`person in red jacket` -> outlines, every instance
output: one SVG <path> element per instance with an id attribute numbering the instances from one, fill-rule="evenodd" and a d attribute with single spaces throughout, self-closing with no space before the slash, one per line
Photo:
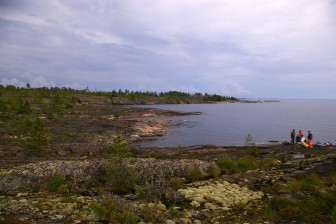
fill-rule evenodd
<path id="1" fill-rule="evenodd" d="M 298 133 L 298 134 L 302 140 L 303 134 L 301 129 Z"/>

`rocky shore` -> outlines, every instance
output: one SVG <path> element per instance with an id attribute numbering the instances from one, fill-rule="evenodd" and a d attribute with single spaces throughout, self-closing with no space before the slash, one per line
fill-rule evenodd
<path id="1" fill-rule="evenodd" d="M 325 179 L 336 169 L 335 157 L 335 148 L 318 148 L 304 149 L 297 145 L 293 146 L 278 146 L 259 148 L 237 147 L 224 147 L 206 146 L 193 149 L 170 148 L 166 150 L 162 148 L 158 149 L 148 149 L 144 154 L 140 153 L 135 157 L 122 159 L 128 166 L 134 168 L 139 177 L 138 186 L 151 183 L 148 190 L 154 194 L 157 189 L 169 194 L 177 194 L 168 199 L 160 200 L 153 196 L 153 201 L 142 198 L 141 192 L 130 192 L 123 194 L 108 193 L 124 203 L 131 203 L 134 209 L 140 210 L 144 206 L 151 206 L 152 212 L 162 211 L 162 218 L 156 220 L 163 223 L 226 223 L 230 221 L 237 223 L 281 223 L 257 214 L 263 210 L 263 206 L 273 197 L 280 195 L 284 195 L 289 198 L 295 198 L 299 195 L 311 194 L 311 192 L 301 190 L 290 192 L 281 192 L 287 186 L 302 177 L 313 173 Z M 100 168 L 112 159 L 87 156 L 77 158 L 65 157 L 13 166 L 0 170 L 0 212 L 2 223 L 10 221 L 33 223 L 106 223 L 92 207 L 92 203 L 101 201 L 105 192 L 99 182 L 101 178 Z M 253 169 L 242 172 L 232 173 L 218 169 L 216 162 L 222 157 L 241 158 L 257 154 L 254 161 L 258 165 Z M 56 191 L 50 191 L 47 186 L 51 178 L 61 174 L 65 179 Z M 171 217 L 168 206 L 175 203 L 176 210 L 184 214 L 177 217 Z M 324 191 L 336 189 L 334 183 L 319 189 Z M 267 165 L 268 158 L 273 158 L 275 162 L 271 165 Z M 192 172 L 198 170 L 199 174 L 193 179 Z M 147 153 L 152 151 L 152 158 L 148 158 Z M 168 190 L 166 185 L 174 186 Z M 218 170 L 216 175 L 214 170 L 215 166 Z"/>
<path id="2" fill-rule="evenodd" d="M 259 146 L 252 145 L 237 147 L 230 147 L 210 145 L 187 147 L 138 147 L 137 142 L 148 140 L 164 134 L 169 126 L 180 125 L 168 119 L 161 120 L 160 116 L 168 116 L 197 114 L 154 109 L 114 105 L 104 101 L 83 98 L 79 104 L 66 113 L 56 115 L 50 120 L 44 114 L 35 113 L 25 117 L 12 114 L 9 119 L 1 123 L 3 128 L 0 140 L 0 223 L 176 223 L 331 223 L 336 221 L 336 172 L 336 147 L 301 148 L 301 145 L 289 145 L 275 144 Z M 32 148 L 26 144 L 30 137 L 24 134 L 31 129 L 18 122 L 24 119 L 42 119 L 48 138 L 48 144 Z"/>

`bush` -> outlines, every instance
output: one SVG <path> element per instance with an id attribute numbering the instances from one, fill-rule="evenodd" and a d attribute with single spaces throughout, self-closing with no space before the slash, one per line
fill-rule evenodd
<path id="1" fill-rule="evenodd" d="M 134 190 L 134 189 L 139 178 L 139 177 L 135 169 L 127 166 L 121 159 L 116 159 L 104 164 L 100 167 L 100 181 L 104 184 L 107 189 L 113 192 L 118 193 L 126 193 Z"/>
<path id="2" fill-rule="evenodd" d="M 53 176 L 48 179 L 47 179 L 46 183 L 46 187 L 48 191 L 53 192 L 57 192 L 62 185 L 64 185 L 65 181 L 65 177 L 62 175 L 55 175 Z"/>
<path id="3" fill-rule="evenodd" d="M 157 204 L 153 203 L 149 203 L 149 204 L 142 206 L 139 210 L 139 214 L 143 222 L 148 223 L 164 223 L 167 217 L 166 218 L 166 214 L 159 210 L 158 211 Z"/>
<path id="4" fill-rule="evenodd" d="M 276 196 L 270 199 L 264 209 L 264 214 L 268 220 L 278 221 L 282 223 L 289 223 L 294 221 L 298 221 L 304 223 L 335 223 L 336 219 L 335 214 L 335 210 L 336 196 L 335 192 L 328 191 L 323 193 L 319 192 L 314 192 L 310 195 L 303 196 L 303 197 L 298 199 L 281 197 L 282 196 Z"/>
<path id="5" fill-rule="evenodd" d="M 236 173 L 238 170 L 238 164 L 233 160 L 227 157 L 223 157 L 223 158 L 218 159 L 216 163 L 217 163 L 218 167 L 220 167 L 225 173 L 230 174 Z"/>
<path id="6" fill-rule="evenodd" d="M 158 201 L 162 198 L 165 197 L 165 193 L 172 183 L 169 183 L 163 176 L 163 178 L 156 180 L 152 180 L 136 187 L 136 191 L 140 198 L 144 199 L 148 201 Z"/>
<path id="7" fill-rule="evenodd" d="M 90 206 L 95 214 L 102 220 L 109 221 L 107 222 L 114 223 L 127 224 L 138 223 L 139 221 L 139 217 L 138 217 L 130 206 L 110 196 L 104 196 L 102 200 L 98 202 L 91 202 Z"/>
<path id="8" fill-rule="evenodd" d="M 290 198 L 286 198 L 279 196 L 275 196 L 270 199 L 266 205 L 264 209 L 264 214 L 269 217 L 273 217 L 274 220 L 284 221 L 285 220 L 297 220 L 299 217 L 299 210 L 298 205 L 296 200 Z"/>
<path id="9" fill-rule="evenodd" d="M 256 168 L 256 165 L 253 158 L 247 157 L 245 158 L 241 158 L 243 159 L 238 160 L 237 164 L 240 171 L 244 171 L 251 170 Z"/>
<path id="10" fill-rule="evenodd" d="M 192 169 L 189 174 L 189 178 L 191 182 L 197 181 L 201 180 L 203 176 L 203 172 L 200 169 L 196 168 L 194 169 Z"/>
<path id="11" fill-rule="evenodd" d="M 170 183 L 172 184 L 174 189 L 179 189 L 184 187 L 185 183 L 185 179 L 180 177 L 171 177 L 170 179 Z"/>
<path id="12" fill-rule="evenodd" d="M 128 144 L 125 139 L 122 136 L 118 136 L 113 138 L 113 143 L 111 144 L 106 148 L 102 151 L 102 155 L 109 158 L 114 157 L 131 157 L 135 155 L 130 151 L 129 147 L 128 149 Z"/>
<path id="13" fill-rule="evenodd" d="M 256 167 L 256 165 L 253 158 L 249 157 L 246 157 L 239 160 L 234 160 L 230 158 L 226 157 L 225 157 L 218 159 L 217 162 L 218 167 L 222 169 L 226 174 L 231 174 L 239 172 L 243 172 L 249 170 L 255 169 Z"/>
<path id="14" fill-rule="evenodd" d="M 305 176 L 299 179 L 298 181 L 299 189 L 304 190 L 313 190 L 321 186 L 323 186 L 324 182 L 323 181 L 317 174 L 313 173 L 312 173 L 307 176 Z"/>
<path id="15" fill-rule="evenodd" d="M 213 165 L 209 167 L 208 170 L 210 177 L 216 178 L 220 176 L 221 174 L 221 170 L 217 165 Z"/>
<path id="16" fill-rule="evenodd" d="M 44 146 L 48 144 L 49 142 L 49 136 L 46 130 L 45 130 L 43 122 L 39 119 L 37 119 L 31 123 L 30 132 L 28 137 L 27 140 L 26 146 L 31 149 L 36 149 L 42 146 Z"/>
<path id="17" fill-rule="evenodd" d="M 182 156 L 183 152 L 183 148 L 180 144 L 177 149 L 177 154 L 180 158 Z"/>
<path id="18" fill-rule="evenodd" d="M 260 156 L 260 151 L 257 147 L 253 146 L 248 146 L 247 148 L 249 152 L 249 153 L 252 157 L 256 157 L 256 158 Z"/>
<path id="19" fill-rule="evenodd" d="M 267 170 L 269 170 L 273 168 L 278 166 L 278 163 L 276 159 L 274 158 L 268 158 L 265 162 L 261 164 L 261 168 Z"/>
<path id="20" fill-rule="evenodd" d="M 20 114 L 29 114 L 31 111 L 30 105 L 28 101 L 29 100 L 24 100 L 20 97 L 19 99 L 18 97 L 17 104 L 17 113 Z"/>

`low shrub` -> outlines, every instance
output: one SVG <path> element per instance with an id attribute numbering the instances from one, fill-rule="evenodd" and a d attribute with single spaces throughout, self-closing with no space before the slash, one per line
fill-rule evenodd
<path id="1" fill-rule="evenodd" d="M 185 179 L 180 177 L 171 177 L 170 180 L 171 185 L 172 183 L 173 188 L 178 189 L 183 188 L 185 184 Z"/>
<path id="2" fill-rule="evenodd" d="M 160 211 L 156 206 L 158 205 L 154 203 L 150 203 L 141 207 L 138 212 L 143 222 L 148 223 L 164 223 L 165 219 L 166 221 L 166 216 L 164 212 Z"/>
<path id="3" fill-rule="evenodd" d="M 130 224 L 137 223 L 141 220 L 140 219 L 136 214 L 134 210 L 130 206 L 125 203 L 122 203 L 122 201 L 116 199 L 111 196 L 104 196 L 102 200 L 98 202 L 91 202 L 90 206 L 95 214 L 102 220 L 103 220 L 107 221 L 111 223 Z"/>
<path id="4" fill-rule="evenodd" d="M 223 157 L 223 158 L 218 159 L 216 163 L 217 163 L 218 167 L 222 169 L 226 174 L 232 174 L 237 172 L 238 170 L 238 164 L 233 160 L 227 157 Z"/>
<path id="5" fill-rule="evenodd" d="M 62 186 L 65 184 L 65 177 L 62 175 L 55 175 L 47 179 L 46 183 L 46 187 L 48 191 L 53 192 L 57 192 L 60 188 Z"/>
<path id="6" fill-rule="evenodd" d="M 29 104 L 28 100 L 23 100 L 20 96 L 17 100 L 17 113 L 20 114 L 29 114 L 31 111 L 30 102 Z"/>
<path id="7" fill-rule="evenodd" d="M 198 181 L 202 179 L 204 175 L 203 176 L 203 172 L 200 169 L 196 168 L 194 169 L 192 169 L 189 174 L 189 178 L 191 182 Z"/>
<path id="8" fill-rule="evenodd" d="M 248 170 L 251 170 L 256 168 L 255 160 L 251 157 L 246 157 L 238 160 L 234 160 L 228 157 L 225 157 L 218 159 L 216 163 L 220 169 L 224 171 L 227 174 L 233 174 L 239 172 L 244 172 Z"/>
<path id="9" fill-rule="evenodd" d="M 163 178 L 156 180 L 151 180 L 143 184 L 136 186 L 136 191 L 138 195 L 140 198 L 145 200 L 146 201 L 158 201 L 162 200 L 160 199 L 165 197 L 165 194 L 167 190 L 172 184 L 165 179 Z"/>
<path id="10" fill-rule="evenodd" d="M 260 166 L 262 169 L 269 170 L 273 168 L 278 166 L 279 165 L 276 159 L 274 158 L 268 158 L 267 160 L 263 162 Z"/>
<path id="11" fill-rule="evenodd" d="M 238 164 L 238 169 L 239 171 L 243 171 L 252 170 L 256 168 L 256 165 L 254 159 L 250 157 L 245 157 L 247 158 L 243 158 L 239 160 L 238 159 L 237 166 Z"/>
<path id="12" fill-rule="evenodd" d="M 180 144 L 177 149 L 177 154 L 180 158 L 182 156 L 183 152 L 183 148 Z"/>
<path id="13" fill-rule="evenodd" d="M 264 208 L 264 214 L 268 217 L 272 217 L 273 220 L 289 220 L 287 219 L 292 220 L 290 219 L 297 220 L 299 217 L 299 208 L 296 206 L 298 205 L 297 201 L 291 198 L 286 198 L 279 196 L 275 196 L 270 199 Z"/>
<path id="14" fill-rule="evenodd" d="M 258 148 L 255 146 L 248 146 L 247 148 L 249 152 L 249 153 L 251 156 L 256 158 L 260 156 L 260 152 Z"/>
<path id="15" fill-rule="evenodd" d="M 221 170 L 217 165 L 213 165 L 208 168 L 208 172 L 210 176 L 210 177 L 215 178 L 219 177 L 221 174 Z"/>
<path id="16" fill-rule="evenodd" d="M 317 174 L 313 173 L 312 173 L 307 176 L 301 177 L 297 182 L 300 190 L 313 190 L 324 185 L 324 182 Z"/>
<path id="17" fill-rule="evenodd" d="M 310 195 L 306 195 L 300 198 L 289 198 L 280 196 L 276 196 L 270 199 L 263 210 L 267 220 L 271 220 L 276 222 L 287 223 L 298 221 L 304 223 L 336 223 L 336 209 L 335 211 L 336 196 L 335 192 L 328 191 L 326 192 L 314 192 Z"/>
<path id="18" fill-rule="evenodd" d="M 132 153 L 128 146 L 128 144 L 126 140 L 121 136 L 118 136 L 113 138 L 113 143 L 108 145 L 105 149 L 102 150 L 102 154 L 103 156 L 108 158 L 117 157 L 130 157 L 134 156 L 134 153 Z"/>
<path id="19" fill-rule="evenodd" d="M 130 192 L 134 190 L 138 180 L 139 180 L 139 177 L 135 169 L 131 167 L 128 167 L 126 163 L 125 163 L 120 159 L 114 159 L 102 165 L 99 169 L 99 173 L 100 181 L 105 185 L 106 189 L 116 193 L 125 193 Z"/>
<path id="20" fill-rule="evenodd" d="M 36 121 L 31 122 L 31 126 L 29 132 L 29 134 L 27 138 L 26 146 L 31 149 L 36 149 L 42 146 L 44 146 L 48 144 L 49 142 L 49 135 L 47 131 L 44 126 L 43 122 L 39 119 L 34 120 Z"/>
<path id="21" fill-rule="evenodd" d="M 28 220 L 24 220 L 19 218 L 20 217 L 12 216 L 2 216 L 0 219 L 0 224 L 32 224 L 32 222 Z"/>

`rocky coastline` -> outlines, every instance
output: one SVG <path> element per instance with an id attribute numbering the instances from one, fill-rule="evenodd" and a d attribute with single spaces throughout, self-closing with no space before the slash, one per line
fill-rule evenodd
<path id="1" fill-rule="evenodd" d="M 38 117 L 43 121 L 52 138 L 47 145 L 33 149 L 25 147 L 21 132 L 9 128 L 1 134 L 0 165 L 0 223 L 170 223 L 321 223 L 321 219 L 326 223 L 336 220 L 332 213 L 336 186 L 335 170 L 336 166 L 336 151 L 334 146 L 326 147 L 304 148 L 299 145 L 287 145 L 277 144 L 257 146 L 251 145 L 236 147 L 209 145 L 189 147 L 138 147 L 137 142 L 148 140 L 164 134 L 168 127 L 181 124 L 168 120 L 161 120 L 160 116 L 200 114 L 116 105 L 90 98 L 82 98 L 82 103 L 67 113 L 55 117 L 51 120 L 40 114 L 29 115 L 34 119 Z M 329 196 L 321 204 L 327 204 L 318 212 L 315 207 L 302 209 L 300 204 L 314 199 L 315 195 Z M 283 208 L 292 209 L 297 206 L 302 210 L 291 213 Z M 20 139 L 23 143 L 18 144 Z"/>

